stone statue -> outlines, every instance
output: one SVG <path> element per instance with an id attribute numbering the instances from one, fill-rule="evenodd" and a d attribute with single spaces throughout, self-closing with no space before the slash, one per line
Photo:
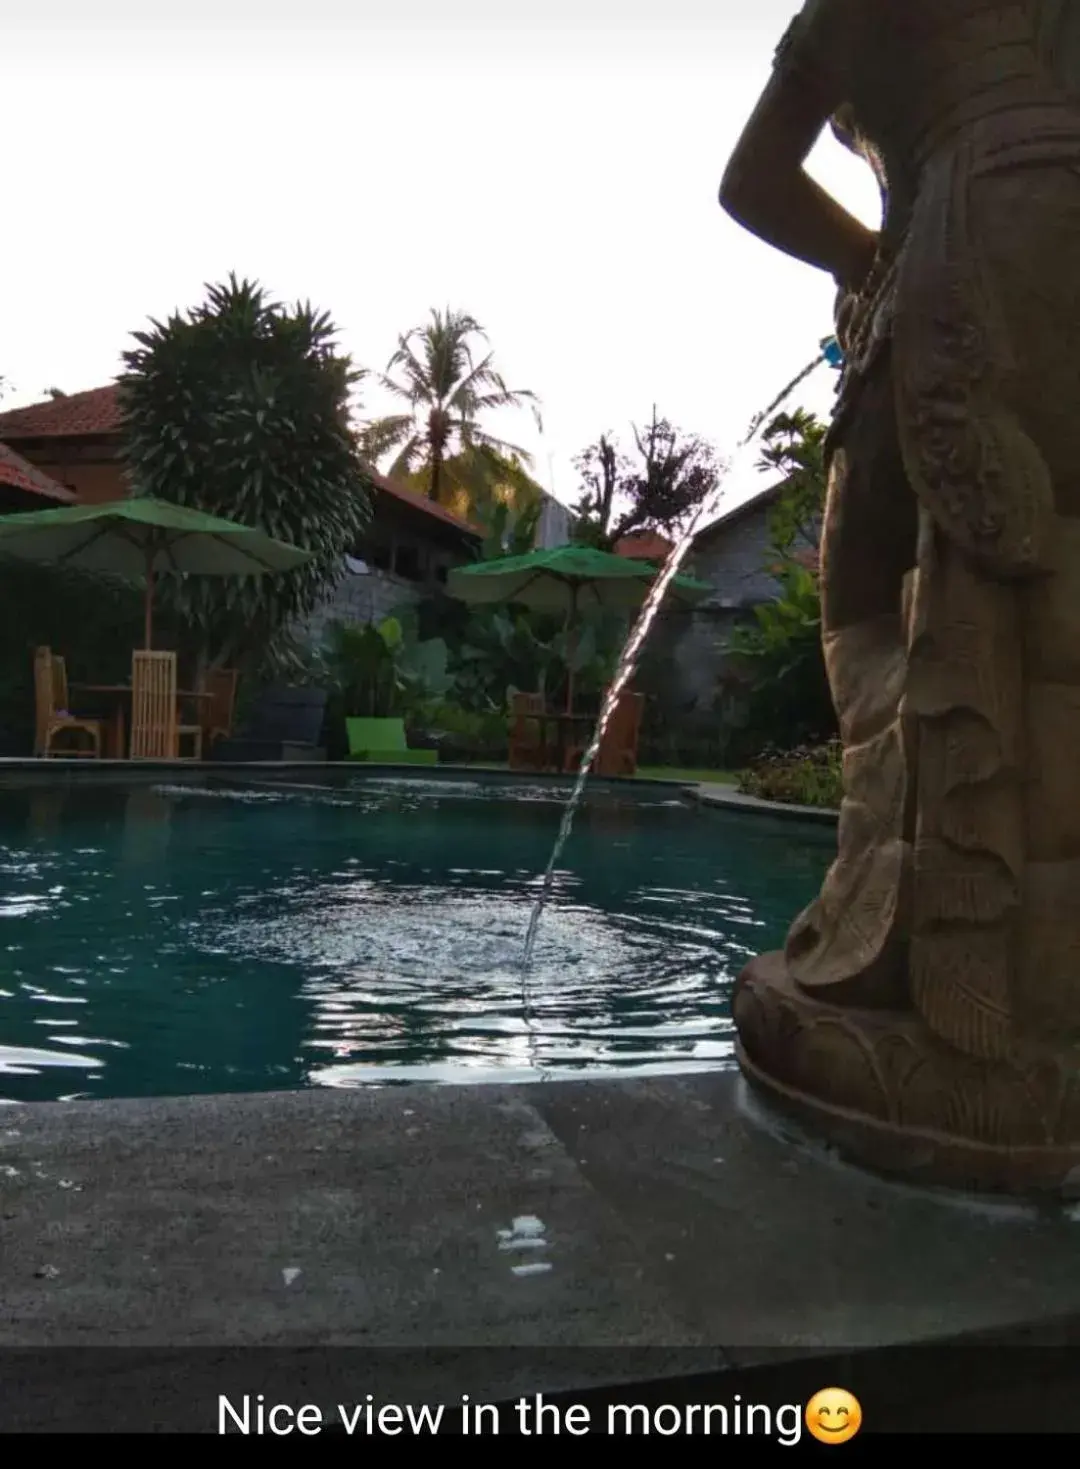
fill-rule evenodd
<path id="1" fill-rule="evenodd" d="M 820 576 L 825 657 L 845 750 L 837 857 L 815 902 L 794 921 L 783 953 L 759 957 L 739 977 L 733 1003 L 740 1064 L 750 1083 L 857 1161 L 930 1182 L 1019 1193 L 1074 1192 L 1080 1175 L 1080 2 L 1057 0 L 808 0 L 779 47 L 772 77 L 732 157 L 720 193 L 724 208 L 763 240 L 836 278 L 837 331 L 846 355 L 831 436 Z M 804 160 L 827 124 L 877 170 L 885 209 L 879 234 L 852 218 L 803 171 Z"/>

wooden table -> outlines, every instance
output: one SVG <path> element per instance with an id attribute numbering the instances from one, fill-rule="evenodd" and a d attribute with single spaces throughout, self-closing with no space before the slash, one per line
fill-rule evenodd
<path id="1" fill-rule="evenodd" d="M 566 771 L 568 753 L 576 734 L 580 736 L 579 743 L 588 743 L 598 716 L 592 714 L 545 711 L 537 714 L 530 713 L 525 717 L 536 722 L 540 726 L 541 742 L 545 748 L 550 748 L 547 731 L 552 726 L 555 732 L 554 746 L 557 752 L 557 757 L 553 768 L 561 773 Z"/>
<path id="2" fill-rule="evenodd" d="M 111 717 L 103 722 L 105 726 L 105 758 L 121 760 L 126 757 L 126 739 L 127 707 L 132 695 L 132 686 L 128 684 L 94 684 L 72 683 L 70 692 L 88 695 L 95 699 L 108 702 L 112 709 Z M 177 690 L 177 705 L 186 700 L 208 701 L 213 699 L 214 695 L 205 691 Z"/>

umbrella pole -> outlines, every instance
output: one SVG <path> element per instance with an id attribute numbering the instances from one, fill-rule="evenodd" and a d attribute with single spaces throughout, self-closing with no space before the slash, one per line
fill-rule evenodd
<path id="1" fill-rule="evenodd" d="M 567 665 L 567 690 L 566 715 L 572 715 L 573 709 L 575 676 L 572 664 L 576 654 L 577 642 L 577 599 L 578 589 L 575 583 L 571 590 L 571 602 L 566 631 Z"/>
<path id="2" fill-rule="evenodd" d="M 146 585 L 144 615 L 144 646 L 147 651 L 152 650 L 153 610 L 154 586 L 154 550 L 151 545 L 146 552 L 146 568 L 145 577 Z"/>

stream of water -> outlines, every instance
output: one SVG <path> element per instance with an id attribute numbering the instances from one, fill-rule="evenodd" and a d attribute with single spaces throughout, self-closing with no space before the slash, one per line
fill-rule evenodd
<path id="1" fill-rule="evenodd" d="M 605 696 L 594 730 L 563 812 L 558 833 L 531 914 L 525 937 L 522 970 L 522 1001 L 525 1021 L 532 1029 L 532 997 L 529 981 L 537 932 L 552 891 L 558 864 L 566 845 L 593 764 L 609 722 L 621 696 L 636 671 L 640 651 L 658 613 L 666 593 L 689 550 L 703 521 L 712 515 L 722 497 L 728 478 L 743 453 L 751 446 L 763 428 L 807 378 L 823 364 L 833 365 L 827 348 L 820 351 L 754 418 L 734 450 L 713 492 L 703 500 L 680 535 L 662 569 L 651 586 L 618 661 L 613 680 Z"/>

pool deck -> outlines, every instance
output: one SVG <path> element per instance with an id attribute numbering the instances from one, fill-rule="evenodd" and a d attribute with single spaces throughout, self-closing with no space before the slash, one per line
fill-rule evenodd
<path id="1" fill-rule="evenodd" d="M 673 1078 L 539 1082 L 528 1085 L 419 1086 L 173 1099 L 7 1105 L 0 1109 L 0 1347 L 136 1347 L 133 1353 L 41 1354 L 64 1381 L 12 1388 L 10 1353 L 0 1352 L 0 1396 L 21 1427 L 86 1423 L 103 1401 L 213 1433 L 216 1392 L 233 1390 L 221 1353 L 232 1346 L 443 1349 L 422 1358 L 371 1354 L 367 1388 L 399 1401 L 458 1401 L 462 1391 L 491 1400 L 719 1367 L 733 1369 L 894 1344 L 941 1341 L 969 1332 L 1069 1331 L 1080 1318 L 1080 1225 L 1063 1213 L 1037 1213 L 910 1191 L 846 1168 L 785 1135 L 755 1110 L 736 1072 L 708 1072 Z M 268 1356 L 251 1391 L 275 1392 Z M 217 1349 L 186 1354 L 181 1374 L 165 1349 Z M 328 1379 L 302 1400 L 347 1390 Z"/>

